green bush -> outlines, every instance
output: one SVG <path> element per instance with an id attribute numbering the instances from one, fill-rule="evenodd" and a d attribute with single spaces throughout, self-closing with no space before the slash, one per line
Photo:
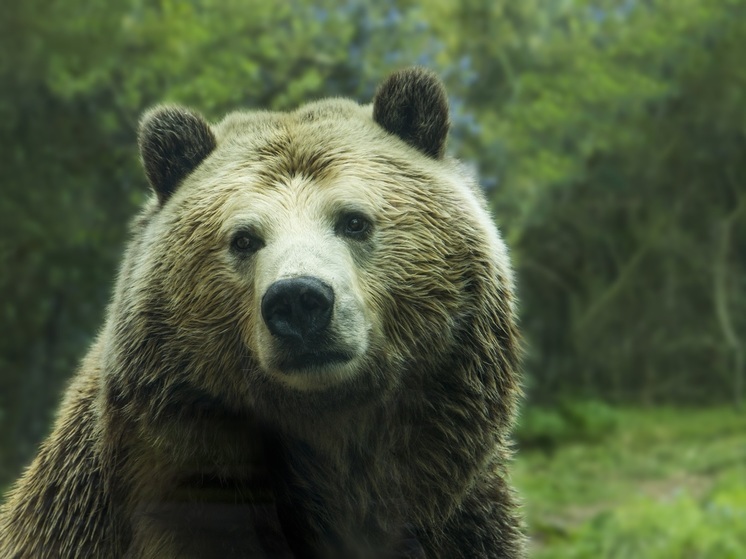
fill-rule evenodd
<path id="1" fill-rule="evenodd" d="M 611 511 L 603 513 L 582 525 L 568 537 L 564 544 L 555 545 L 536 554 L 537 559 L 563 558 L 576 559 L 739 559 L 746 556 L 746 481 L 736 474 L 721 480 L 709 496 L 700 502 L 686 492 L 660 498 L 643 497 L 637 498 Z"/>
<path id="2" fill-rule="evenodd" d="M 599 401 L 589 400 L 567 400 L 554 407 L 535 406 L 526 408 L 518 422 L 515 434 L 516 440 L 520 448 L 539 448 L 550 451 L 555 449 L 558 445 L 573 442 L 597 442 L 617 430 L 620 423 L 618 411 Z"/>

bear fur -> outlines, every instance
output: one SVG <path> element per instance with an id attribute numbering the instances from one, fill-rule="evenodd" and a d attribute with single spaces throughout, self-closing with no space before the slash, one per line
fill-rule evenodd
<path id="1" fill-rule="evenodd" d="M 425 69 L 411 68 L 393 74 L 380 86 L 371 107 L 338 98 L 311 103 L 289 113 L 236 112 L 213 126 L 191 110 L 163 105 L 144 114 L 138 138 L 144 169 L 155 194 L 135 220 L 105 324 L 68 389 L 52 431 L 29 468 L 10 491 L 0 513 L 0 558 L 232 558 L 516 558 L 525 555 L 520 516 L 507 476 L 509 437 L 519 393 L 519 346 L 511 272 L 506 250 L 471 174 L 444 154 L 449 122 L 447 97 L 438 78 Z"/>

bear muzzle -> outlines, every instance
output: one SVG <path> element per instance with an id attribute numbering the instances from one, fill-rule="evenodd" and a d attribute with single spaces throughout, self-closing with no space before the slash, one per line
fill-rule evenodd
<path id="1" fill-rule="evenodd" d="M 270 285 L 262 298 L 261 305 L 262 318 L 269 331 L 283 350 L 281 364 L 283 369 L 303 369 L 311 367 L 318 367 L 348 361 L 352 357 L 345 352 L 331 349 L 329 342 L 329 332 L 333 314 L 335 296 L 333 288 L 318 278 L 310 276 L 301 276 L 276 281 Z"/>

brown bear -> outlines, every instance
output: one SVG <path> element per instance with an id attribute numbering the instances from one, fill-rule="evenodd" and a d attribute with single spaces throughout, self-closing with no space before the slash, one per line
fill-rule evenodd
<path id="1" fill-rule="evenodd" d="M 236 112 L 213 126 L 191 110 L 165 105 L 145 113 L 139 131 L 140 158 L 155 194 L 135 220 L 105 324 L 69 388 L 51 434 L 9 495 L 0 514 L 0 558 L 271 558 L 522 558 L 524 543 L 516 502 L 506 477 L 510 431 L 519 392 L 518 345 L 512 277 L 506 251 L 471 173 L 444 154 L 449 122 L 447 98 L 440 80 L 428 71 L 414 67 L 393 74 L 379 87 L 371 107 L 338 98 L 307 104 L 290 113 Z"/>

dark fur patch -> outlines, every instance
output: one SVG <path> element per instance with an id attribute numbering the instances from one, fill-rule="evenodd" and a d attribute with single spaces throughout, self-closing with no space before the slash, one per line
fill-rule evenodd
<path id="1" fill-rule="evenodd" d="M 444 156 L 446 140 L 450 124 L 447 95 L 442 83 L 435 74 L 426 69 L 414 67 L 405 69 L 395 73 L 385 80 L 379 88 L 374 99 L 373 119 L 386 130 L 398 136 L 409 144 L 435 159 L 440 159 Z"/>
<path id="2" fill-rule="evenodd" d="M 140 154 L 148 181 L 157 195 L 161 205 L 171 196 L 178 186 L 216 147 L 216 139 L 208 123 L 199 115 L 185 108 L 174 106 L 160 106 L 146 113 L 141 120 L 139 130 L 139 142 Z"/>

